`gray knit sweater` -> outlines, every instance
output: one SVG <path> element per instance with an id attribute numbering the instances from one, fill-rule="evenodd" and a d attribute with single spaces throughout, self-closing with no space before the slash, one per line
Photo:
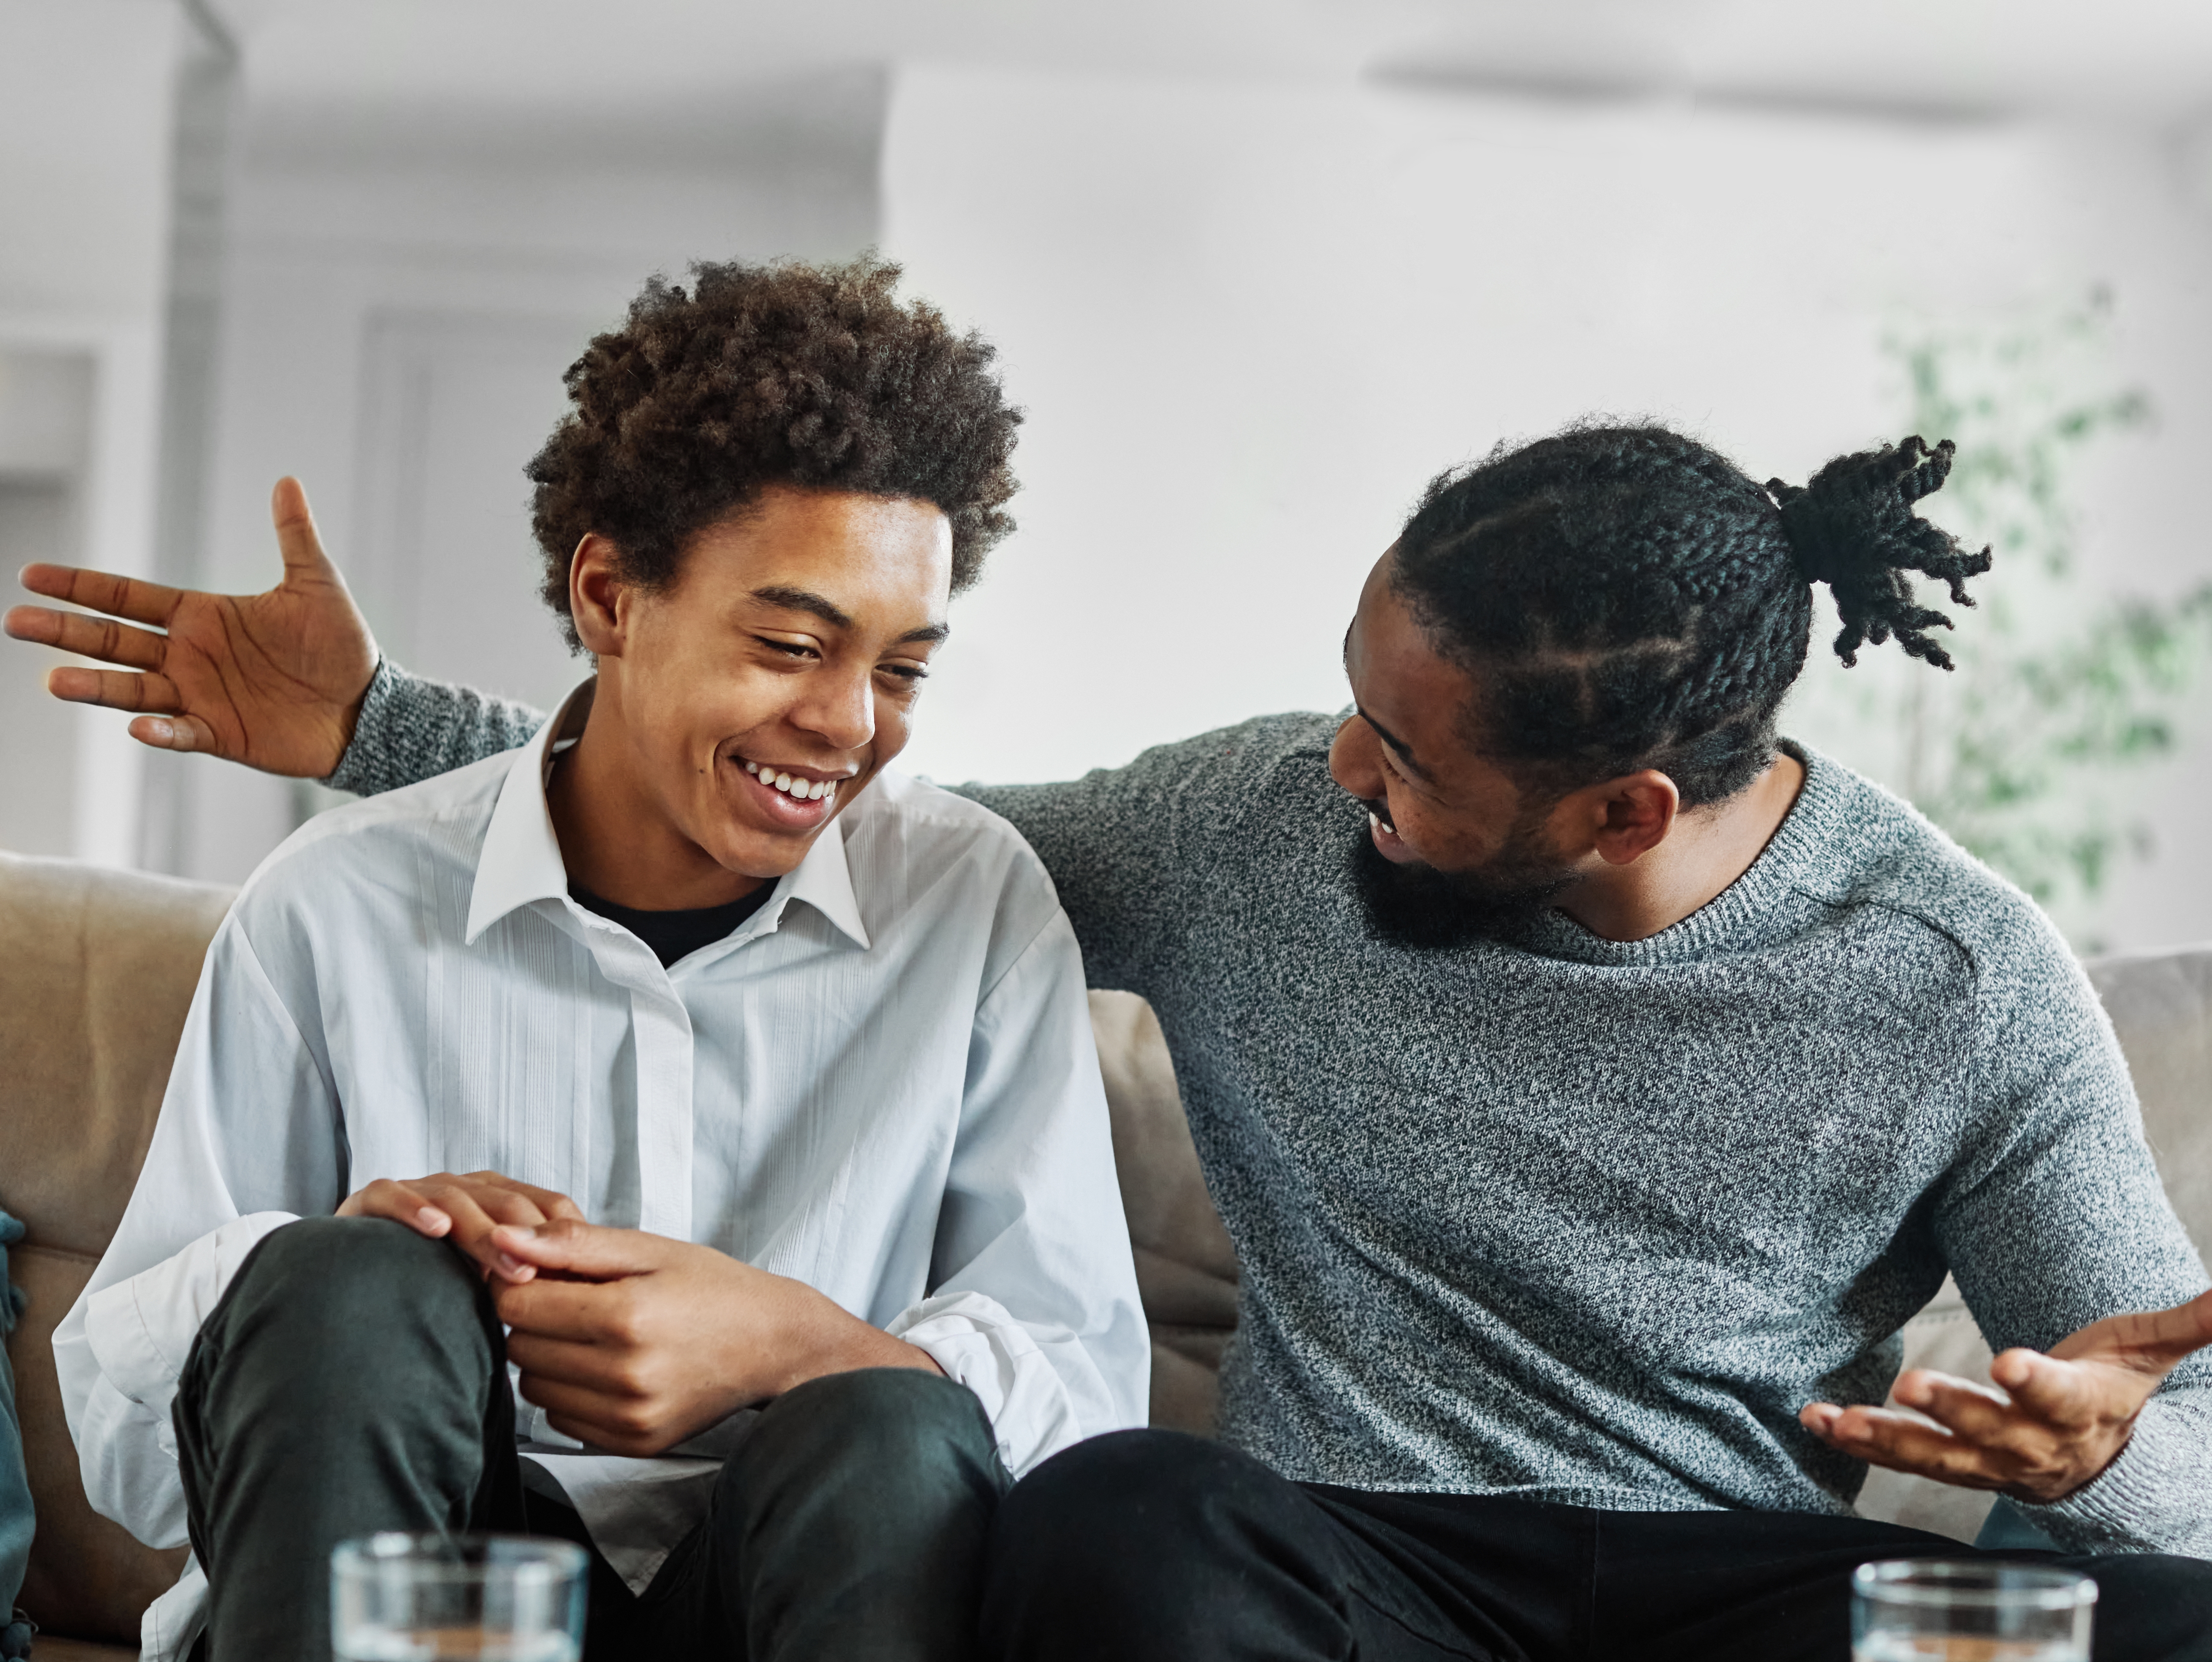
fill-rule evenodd
<path id="1" fill-rule="evenodd" d="M 1879 1402 L 1899 1367 L 1899 1330 L 1952 1271 L 1991 1344 L 2045 1347 L 2103 1315 L 2172 1305 L 2205 1289 L 2205 1270 L 2162 1192 L 2112 1031 L 2080 967 L 2035 907 L 1894 798 L 1814 753 L 1798 802 L 1753 867 L 1700 913 L 1646 941 L 1607 943 L 1552 912 L 1516 939 L 1422 953 L 1369 939 L 1346 864 L 1365 816 L 1326 774 L 1334 717 L 1261 718 L 1060 786 L 969 788 L 1030 839 L 1055 880 L 1096 984 L 1146 996 L 1164 1027 L 1208 1182 L 1243 1260 L 1239 1331 L 1224 1369 L 1223 1435 L 1291 1477 L 1373 1489 L 1506 1493 L 1607 1509 L 1848 1511 L 1865 1470 L 1803 1432 L 1795 1416 L 1807 1401 Z M 2026 1513 L 2067 1547 L 2212 1553 L 2212 1352 L 2172 1377 L 2113 1467 L 2072 1498 Z M 537 714 L 384 669 L 334 785 L 386 789 L 524 741 Z"/>

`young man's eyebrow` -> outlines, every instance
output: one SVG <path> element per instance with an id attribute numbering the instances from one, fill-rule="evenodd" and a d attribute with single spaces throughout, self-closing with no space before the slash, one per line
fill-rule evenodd
<path id="1" fill-rule="evenodd" d="M 850 628 L 854 621 L 830 600 L 808 591 L 784 585 L 769 585 L 753 590 L 750 594 L 754 599 L 777 608 L 808 613 L 838 628 Z"/>
<path id="2" fill-rule="evenodd" d="M 838 628 L 850 628 L 855 621 L 830 599 L 811 591 L 785 585 L 769 585 L 750 591 L 753 599 L 777 608 L 807 613 Z M 946 639 L 951 631 L 949 623 L 937 622 L 905 632 L 894 644 L 938 643 Z"/>
<path id="3" fill-rule="evenodd" d="M 1418 777 L 1426 779 L 1427 773 L 1414 758 L 1411 748 L 1392 733 L 1364 709 L 1354 704 L 1358 714 L 1383 743 L 1397 754 L 1405 767 Z"/>

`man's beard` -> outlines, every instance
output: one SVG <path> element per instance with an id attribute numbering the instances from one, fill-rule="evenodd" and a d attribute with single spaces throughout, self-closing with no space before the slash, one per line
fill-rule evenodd
<path id="1" fill-rule="evenodd" d="M 1391 945 L 1429 950 L 1455 948 L 1481 940 L 1510 938 L 1521 933 L 1576 879 L 1574 870 L 1542 853 L 1536 840 L 1541 816 L 1531 816 L 1514 826 L 1504 848 L 1485 865 L 1473 871 L 1447 872 L 1421 863 L 1397 864 L 1382 856 L 1364 828 L 1351 852 L 1350 865 L 1370 937 Z"/>

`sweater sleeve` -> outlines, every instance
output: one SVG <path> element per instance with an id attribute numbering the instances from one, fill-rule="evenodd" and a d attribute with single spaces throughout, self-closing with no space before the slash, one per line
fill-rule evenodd
<path id="1" fill-rule="evenodd" d="M 366 796 L 399 788 L 521 746 L 533 737 L 547 717 L 533 707 L 476 690 L 417 676 L 386 658 L 380 661 L 366 695 L 350 740 L 338 764 L 324 785 Z"/>
<path id="2" fill-rule="evenodd" d="M 2039 918 L 2023 951 L 2002 953 L 1979 965 L 1976 1133 L 1939 1198 L 1936 1224 L 1954 1273 L 1992 1350 L 2050 1347 L 2106 1316 L 2172 1307 L 2206 1290 L 2206 1270 L 2169 1202 L 2143 1134 L 2139 1108 L 2118 1041 L 2085 973 Z M 2051 1506 L 2021 1505 L 2022 1514 L 2069 1550 L 2166 1551 L 2212 1559 L 2212 1352 L 2200 1352 L 2178 1367 L 2144 1410 L 2128 1447 L 2101 1476 Z"/>
<path id="3" fill-rule="evenodd" d="M 1265 818 L 1272 791 L 1290 773 L 1322 764 L 1334 719 L 1319 715 L 1267 717 L 1150 749 L 1121 767 L 1094 770 L 1076 780 L 1047 785 L 961 786 L 957 790 L 1012 822 L 1042 859 L 1078 937 L 1089 986 L 1154 997 L 1162 969 L 1186 938 L 1200 901 L 1193 886 L 1206 885 L 1204 905 L 1218 905 L 1216 886 Z"/>

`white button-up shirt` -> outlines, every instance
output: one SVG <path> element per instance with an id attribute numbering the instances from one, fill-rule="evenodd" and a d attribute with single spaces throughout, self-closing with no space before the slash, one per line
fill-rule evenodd
<path id="1" fill-rule="evenodd" d="M 1076 942 L 1042 866 L 1012 828 L 982 808 L 892 772 L 878 776 L 735 932 L 665 969 L 642 941 L 572 901 L 544 787 L 579 698 L 524 749 L 319 817 L 285 842 L 250 880 L 211 943 L 143 1173 L 112 1246 L 54 1340 L 66 1410 L 91 1504 L 156 1547 L 187 1539 L 169 1408 L 194 1335 L 252 1246 L 296 1216 L 325 1214 L 371 1180 L 488 1168 L 570 1195 L 591 1220 L 705 1244 L 820 1290 L 850 1313 L 917 1345 L 981 1399 L 1015 1475 L 1083 1437 L 1145 1422 L 1149 1362 Z M 718 1461 L 750 1415 L 656 1461 L 592 1453 L 517 1403 L 528 1459 L 568 1497 L 610 1562 L 639 1590 L 703 1511 Z M 147 1617 L 147 1655 L 179 1656 L 198 1632 L 204 1580 L 191 1569 Z"/>

